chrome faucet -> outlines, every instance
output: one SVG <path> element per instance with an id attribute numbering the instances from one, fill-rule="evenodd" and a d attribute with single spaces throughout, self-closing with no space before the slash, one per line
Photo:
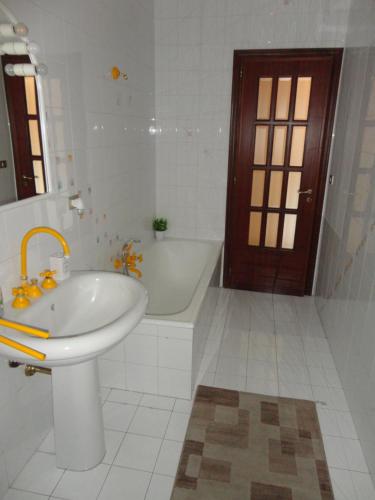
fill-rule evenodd
<path id="1" fill-rule="evenodd" d="M 141 243 L 141 239 L 135 239 L 131 238 L 131 239 L 126 240 L 122 248 L 122 254 L 123 260 L 122 258 L 123 266 L 123 274 L 127 276 L 129 276 L 130 275 L 126 258 L 126 254 L 128 249 L 131 244 L 137 244 Z"/>

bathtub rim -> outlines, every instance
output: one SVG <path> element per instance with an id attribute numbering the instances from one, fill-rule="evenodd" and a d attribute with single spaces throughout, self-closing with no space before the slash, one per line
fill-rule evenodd
<path id="1" fill-rule="evenodd" d="M 221 257 L 224 242 L 221 240 L 195 239 L 189 238 L 179 238 L 169 237 L 162 240 L 165 242 L 171 241 L 207 243 L 212 247 L 206 265 L 200 278 L 192 299 L 188 307 L 184 310 L 175 314 L 165 315 L 150 315 L 146 314 L 141 321 L 142 324 L 177 327 L 184 328 L 193 328 L 195 324 L 203 301 L 217 265 Z M 158 243 L 155 241 L 150 246 Z"/>

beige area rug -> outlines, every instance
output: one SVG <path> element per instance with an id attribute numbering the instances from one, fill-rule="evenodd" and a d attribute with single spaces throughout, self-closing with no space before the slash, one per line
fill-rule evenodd
<path id="1" fill-rule="evenodd" d="M 315 404 L 310 401 L 286 398 L 272 397 L 210 387 L 200 386 L 197 392 L 177 474 L 172 500 L 333 500 L 333 496 Z"/>

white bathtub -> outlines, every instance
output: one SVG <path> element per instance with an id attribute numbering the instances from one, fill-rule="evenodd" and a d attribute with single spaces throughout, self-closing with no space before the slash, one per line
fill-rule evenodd
<path id="1" fill-rule="evenodd" d="M 195 322 L 200 309 L 201 303 L 204 298 L 211 279 L 217 265 L 222 246 L 221 242 L 186 240 L 169 239 L 164 241 L 154 243 L 144 253 L 144 263 L 142 267 L 143 276 L 142 280 L 149 293 L 149 304 L 147 310 L 147 318 L 152 321 L 157 320 L 180 322 L 191 325 Z"/>
<path id="2" fill-rule="evenodd" d="M 116 388 L 174 397 L 190 399 L 199 376 L 201 363 L 208 334 L 217 300 L 220 277 L 222 242 L 170 239 L 160 242 L 156 242 L 143 251 L 144 261 L 142 265 L 142 280 L 149 292 L 149 304 L 146 316 L 132 333 L 118 346 L 106 354 L 99 360 L 101 383 L 104 387 Z"/>

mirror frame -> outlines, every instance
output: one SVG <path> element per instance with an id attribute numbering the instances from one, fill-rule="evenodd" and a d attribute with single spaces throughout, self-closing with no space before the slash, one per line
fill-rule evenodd
<path id="1" fill-rule="evenodd" d="M 49 151 L 47 123 L 47 116 L 44 96 L 42 76 L 38 75 L 35 75 L 35 81 L 39 107 L 39 115 L 41 134 L 41 138 L 43 150 L 45 175 L 46 193 L 19 200 L 13 202 L 0 205 L 0 213 L 9 209 L 16 208 L 20 206 L 25 205 L 49 198 L 56 194 L 55 183 L 55 178 L 51 166 Z M 20 22 L 7 6 L 6 7 L 0 0 L 0 11 L 7 17 L 9 22 L 13 24 Z M 38 58 L 33 54 L 29 54 L 30 60 L 32 64 L 38 64 Z M 20 38 L 21 39 L 26 42 L 30 41 L 29 36 Z"/>

